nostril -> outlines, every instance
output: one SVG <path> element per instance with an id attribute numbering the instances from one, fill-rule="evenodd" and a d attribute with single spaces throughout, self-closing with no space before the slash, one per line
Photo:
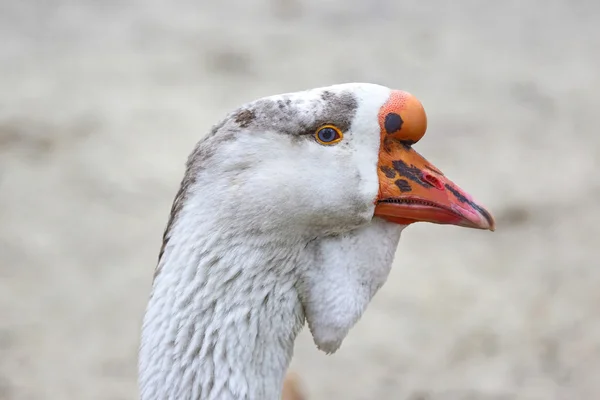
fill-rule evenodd
<path id="1" fill-rule="evenodd" d="M 423 172 L 421 178 L 424 182 L 428 183 L 433 186 L 439 190 L 443 190 L 444 189 L 444 185 L 443 184 L 437 177 L 432 174 L 427 172 Z"/>

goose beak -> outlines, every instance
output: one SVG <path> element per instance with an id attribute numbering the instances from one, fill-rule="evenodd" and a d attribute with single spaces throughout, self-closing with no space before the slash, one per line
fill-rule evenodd
<path id="1" fill-rule="evenodd" d="M 479 229 L 494 231 L 495 223 L 491 214 L 482 206 L 476 203 L 471 196 L 445 177 L 443 173 L 436 168 L 410 146 L 394 139 L 383 143 L 380 151 L 378 168 L 379 184 L 379 194 L 376 202 L 375 215 L 389 221 L 401 224 L 408 224 L 421 221 L 439 224 L 447 224 Z"/>

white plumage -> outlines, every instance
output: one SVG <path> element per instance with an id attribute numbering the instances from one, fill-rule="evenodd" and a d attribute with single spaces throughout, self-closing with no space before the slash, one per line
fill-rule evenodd
<path id="1" fill-rule="evenodd" d="M 307 320 L 317 348 L 330 353 L 335 352 L 387 278 L 404 224 L 374 218 L 377 201 L 381 198 L 382 184 L 378 168 L 382 143 L 380 111 L 393 92 L 382 86 L 367 84 L 347 84 L 260 99 L 233 112 L 200 142 L 190 157 L 187 170 L 173 208 L 144 321 L 139 366 L 139 376 L 142 400 L 174 399 L 273 400 L 280 398 L 283 380 L 292 355 L 295 337 Z M 325 123 L 339 126 L 344 139 L 335 145 L 322 145 L 313 139 L 314 130 Z"/>

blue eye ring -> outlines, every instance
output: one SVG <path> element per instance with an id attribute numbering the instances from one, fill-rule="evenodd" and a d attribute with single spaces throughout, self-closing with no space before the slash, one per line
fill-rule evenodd
<path id="1" fill-rule="evenodd" d="M 331 145 L 335 144 L 339 142 L 343 139 L 343 134 L 340 129 L 333 125 L 329 124 L 319 127 L 315 134 L 315 138 L 317 142 L 323 145 Z"/>

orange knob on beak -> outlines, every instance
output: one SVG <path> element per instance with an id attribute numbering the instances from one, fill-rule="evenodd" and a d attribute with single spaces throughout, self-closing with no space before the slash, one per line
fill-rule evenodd
<path id="1" fill-rule="evenodd" d="M 436 168 L 412 148 L 413 144 L 419 141 L 425 133 L 427 126 L 427 119 L 422 104 L 411 94 L 401 91 L 393 91 L 388 100 L 380 109 L 379 118 L 381 133 L 381 144 L 379 156 L 378 171 L 380 189 L 375 208 L 375 215 L 395 223 L 408 224 L 421 221 L 442 224 L 449 224 L 472 228 L 495 230 L 495 223 L 493 217 L 486 209 L 475 202 L 472 197 L 448 179 Z"/>

